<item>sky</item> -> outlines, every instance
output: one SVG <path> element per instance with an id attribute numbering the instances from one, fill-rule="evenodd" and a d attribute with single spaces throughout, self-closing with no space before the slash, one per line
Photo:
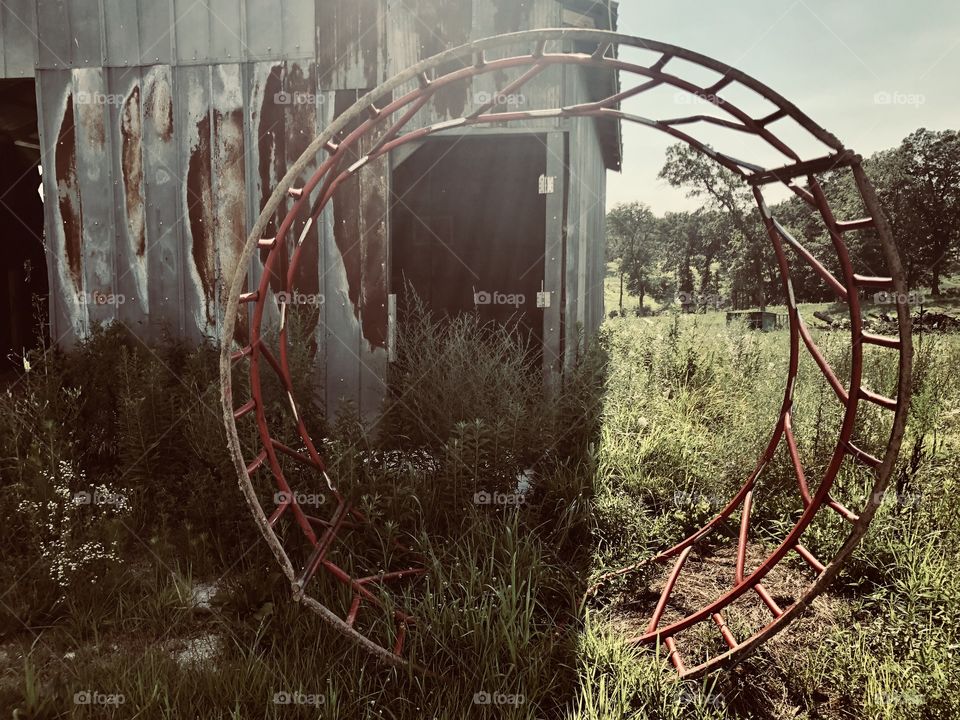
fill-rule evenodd
<path id="1" fill-rule="evenodd" d="M 741 70 L 774 89 L 864 158 L 876 151 L 896 146 L 912 131 L 922 126 L 932 130 L 960 129 L 960 2 L 954 0 L 707 0 L 622 0 L 620 4 L 620 32 L 677 45 L 705 54 Z M 660 132 L 629 123 L 623 123 L 624 170 L 608 175 L 608 207 L 637 200 L 647 203 L 656 213 L 695 209 L 701 204 L 656 177 L 663 163 L 665 148 L 677 141 Z M 659 96 L 632 99 L 623 106 L 626 111 L 660 119 L 700 113 L 729 117 L 704 101 L 694 102 L 666 87 Z M 713 146 L 748 161 L 757 154 L 722 130 Z M 620 52 L 629 61 L 631 50 Z M 697 71 L 687 67 L 691 79 Z M 780 199 L 770 192 L 769 200 Z"/>

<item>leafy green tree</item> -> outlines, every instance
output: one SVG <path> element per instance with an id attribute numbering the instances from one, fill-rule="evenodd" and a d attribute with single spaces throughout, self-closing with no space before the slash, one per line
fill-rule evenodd
<path id="1" fill-rule="evenodd" d="M 639 297 L 641 309 L 646 296 L 654 286 L 653 280 L 657 270 L 658 247 L 657 220 L 647 205 L 637 202 L 621 204 L 609 211 L 607 218 L 608 255 L 617 261 L 620 281 L 619 306 L 622 313 L 625 284 L 628 292 Z"/>
<path id="2" fill-rule="evenodd" d="M 709 244 L 716 254 L 724 248 L 723 236 L 727 235 L 726 242 L 727 264 L 731 273 L 731 289 L 735 306 L 747 305 L 751 299 L 762 308 L 769 293 L 776 292 L 777 280 L 775 269 L 771 272 L 772 254 L 767 236 L 754 203 L 750 190 L 736 175 L 690 146 L 680 144 L 668 147 L 665 163 L 659 175 L 673 186 L 686 189 L 688 197 L 705 199 L 706 208 L 721 215 L 714 230 L 720 232 L 715 243 Z"/>
<path id="3" fill-rule="evenodd" d="M 941 294 L 941 281 L 944 276 L 957 270 L 960 259 L 960 134 L 956 131 L 934 131 L 919 129 L 904 139 L 898 148 L 876 154 L 868 164 L 868 170 L 878 188 L 878 194 L 891 223 L 898 245 L 905 260 L 911 285 L 928 284 L 934 297 Z"/>

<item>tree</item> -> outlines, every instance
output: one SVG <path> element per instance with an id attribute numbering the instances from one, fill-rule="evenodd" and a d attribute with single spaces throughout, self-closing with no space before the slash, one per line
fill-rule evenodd
<path id="1" fill-rule="evenodd" d="M 929 283 L 933 296 L 941 295 L 940 281 L 944 275 L 956 270 L 960 248 L 960 133 L 953 131 L 935 132 L 920 128 L 907 137 L 893 153 L 880 157 L 876 163 L 883 188 L 880 201 L 889 201 L 892 218 L 903 249 L 910 259 L 915 282 Z"/>
<path id="2" fill-rule="evenodd" d="M 643 307 L 645 297 L 652 287 L 652 282 L 657 264 L 656 230 L 657 219 L 646 205 L 637 202 L 621 204 L 612 209 L 607 216 L 609 255 L 617 261 L 620 281 L 619 298 L 619 306 L 622 314 L 625 283 L 628 291 L 639 297 L 640 307 Z"/>
<path id="3" fill-rule="evenodd" d="M 659 175 L 673 186 L 687 189 L 687 197 L 704 198 L 707 202 L 707 208 L 722 215 L 714 229 L 721 230 L 724 219 L 729 225 L 721 231 L 728 236 L 727 248 L 728 264 L 732 273 L 732 288 L 735 305 L 740 305 L 739 298 L 741 294 L 750 297 L 763 309 L 770 290 L 776 287 L 776 274 L 770 272 L 772 258 L 766 233 L 749 190 L 740 178 L 730 171 L 690 146 L 680 144 L 668 147 L 665 163 Z M 714 254 L 723 249 L 722 236 L 715 233 L 715 243 L 711 244 Z"/>
<path id="4" fill-rule="evenodd" d="M 913 287 L 928 285 L 935 296 L 940 294 L 941 277 L 957 270 L 960 259 L 960 133 L 953 131 L 935 132 L 919 128 L 895 148 L 877 152 L 863 164 L 875 187 L 905 267 L 908 284 Z M 823 182 L 824 190 L 837 216 L 841 218 L 862 217 L 866 212 L 858 191 L 849 172 L 831 173 Z M 858 271 L 881 275 L 886 264 L 875 232 L 851 233 L 845 238 Z"/>

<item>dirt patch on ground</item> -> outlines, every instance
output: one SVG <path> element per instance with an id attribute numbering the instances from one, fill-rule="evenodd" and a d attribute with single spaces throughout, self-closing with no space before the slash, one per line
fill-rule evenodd
<path id="1" fill-rule="evenodd" d="M 660 628 L 674 623 L 712 602 L 734 585 L 736 546 L 732 544 L 723 547 L 694 550 L 685 564 L 660 623 Z M 609 627 L 624 638 L 643 635 L 674 563 L 669 560 L 654 567 L 649 584 L 626 601 L 618 603 L 610 608 Z M 841 601 L 821 594 L 787 632 L 778 635 L 764 646 L 769 653 L 778 655 L 796 652 L 798 645 L 808 646 L 819 636 L 825 635 L 838 624 L 838 615 L 842 614 Z M 788 557 L 766 576 L 763 585 L 781 608 L 785 609 L 798 599 L 815 578 L 813 571 L 800 562 L 794 563 Z M 677 646 L 687 666 L 692 667 L 726 651 L 728 647 L 715 624 L 708 619 L 676 635 Z M 755 591 L 748 591 L 720 613 L 736 639 L 741 642 L 769 623 L 774 617 Z M 753 570 L 773 549 L 752 545 L 748 553 L 746 572 Z"/>

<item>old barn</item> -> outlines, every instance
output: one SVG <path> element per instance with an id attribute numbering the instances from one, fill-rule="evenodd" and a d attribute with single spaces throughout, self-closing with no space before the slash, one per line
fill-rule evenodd
<path id="1" fill-rule="evenodd" d="M 22 350 L 38 329 L 30 310 L 34 298 L 49 293 L 47 333 L 53 342 L 69 347 L 99 323 L 120 322 L 148 341 L 167 335 L 194 340 L 219 337 L 226 282 L 235 269 L 237 252 L 280 177 L 320 131 L 368 90 L 425 57 L 481 37 L 539 27 L 616 28 L 616 3 L 585 0 L 290 0 L 276 5 L 254 0 L 8 0 L 0 5 L 0 118 L 2 244 L 0 282 L 5 305 L 0 331 L 3 356 Z M 579 332 L 595 330 L 603 316 L 605 174 L 620 167 L 621 145 L 617 122 L 587 118 L 553 119 L 500 126 L 453 129 L 375 161 L 338 195 L 316 228 L 319 243 L 301 285 L 321 299 L 315 341 L 327 406 L 347 398 L 370 412 L 379 406 L 389 362 L 393 300 L 408 281 L 436 310 L 479 312 L 483 318 L 519 319 L 542 345 L 545 367 L 556 373 L 575 358 Z M 413 122 L 423 125 L 460 117 L 491 100 L 501 107 L 558 106 L 610 96 L 619 82 L 612 72 L 555 67 L 515 96 L 496 97 L 499 79 L 440 92 Z M 36 193 L 42 167 L 42 209 Z"/>

